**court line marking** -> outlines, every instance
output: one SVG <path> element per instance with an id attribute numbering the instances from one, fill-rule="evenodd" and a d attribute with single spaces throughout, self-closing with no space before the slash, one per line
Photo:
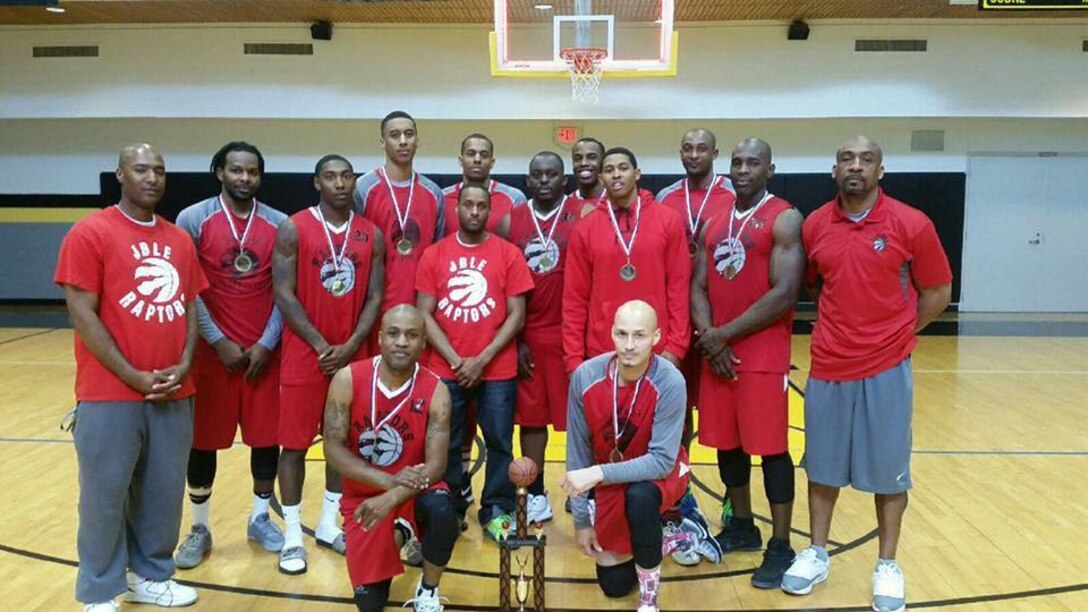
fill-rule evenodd
<path id="1" fill-rule="evenodd" d="M 62 328 L 48 328 L 50 329 L 41 330 L 13 338 L 10 338 L 6 340 L 0 341 L 0 345 L 4 345 L 26 339 L 46 334 L 56 331 Z"/>
<path id="2" fill-rule="evenodd" d="M 911 608 L 936 608 L 948 606 L 1011 600 L 1069 593 L 1088 590 L 1088 583 L 1082 583 L 1014 592 L 989 594 L 910 603 Z M 228 593 L 291 600 L 352 605 L 354 600 L 348 597 L 326 595 L 293 593 L 178 579 L 177 582 L 197 588 Z M 78 568 L 78 562 L 72 560 L 0 544 L 0 551 L 15 555 L 74 568 Z M 496 606 L 445 604 L 446 610 L 469 611 L 498 611 Z M 790 609 L 779 608 L 763 609 L 740 608 L 736 609 L 720 609 L 714 612 L 779 612 Z M 597 608 L 553 608 L 551 612 L 594 612 Z M 857 612 L 871 610 L 869 605 L 835 607 L 842 611 Z M 675 612 L 708 612 L 707 607 L 696 610 L 678 610 Z M 389 601 L 386 606 L 393 607 L 402 606 L 404 602 Z M 796 612 L 812 608 L 792 608 Z"/>

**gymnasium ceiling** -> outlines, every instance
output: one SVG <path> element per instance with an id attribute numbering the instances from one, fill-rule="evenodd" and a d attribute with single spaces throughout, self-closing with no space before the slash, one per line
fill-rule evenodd
<path id="1" fill-rule="evenodd" d="M 27 24 L 44 25 L 93 24 L 247 22 L 297 22 L 329 21 L 335 23 L 492 23 L 493 0 L 103 0 L 60 0 L 65 13 L 49 13 L 40 6 L 25 7 L 0 6 L 0 25 Z M 1032 11 L 982 12 L 972 5 L 952 5 L 945 0 L 677 0 L 676 21 L 681 22 L 756 20 L 919 18 L 936 19 L 983 19 L 1007 17 L 1088 17 L 1086 11 Z M 644 10 L 649 14 L 656 10 L 657 0 L 627 0 L 633 11 Z"/>

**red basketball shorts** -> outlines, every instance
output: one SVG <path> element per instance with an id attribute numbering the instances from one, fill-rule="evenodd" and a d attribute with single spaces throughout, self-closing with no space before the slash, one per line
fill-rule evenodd
<path id="1" fill-rule="evenodd" d="M 237 430 L 241 425 L 242 441 L 252 449 L 278 445 L 279 393 L 279 378 L 280 360 L 278 350 L 270 355 L 266 369 L 256 381 L 246 380 L 244 371 L 229 374 L 213 348 L 203 341 L 199 341 L 194 360 L 193 371 L 196 388 L 194 419 L 193 448 L 208 451 L 227 449 L 233 444 Z"/>
<path id="2" fill-rule="evenodd" d="M 557 329 L 556 334 L 526 334 L 523 338 L 528 345 L 532 355 L 534 366 L 532 380 L 517 380 L 516 423 L 523 426 L 534 427 L 545 427 L 550 424 L 558 431 L 566 431 L 569 377 L 565 372 L 562 349 L 562 341 Z"/>
<path id="3" fill-rule="evenodd" d="M 706 364 L 700 383 L 699 440 L 703 445 L 722 450 L 728 450 L 740 447 L 746 454 L 767 456 L 785 453 L 788 449 L 788 375 L 780 373 L 739 372 L 737 379 L 729 380 L 712 373 Z"/>
<path id="4" fill-rule="evenodd" d="M 280 384 L 280 406 L 278 436 L 280 445 L 286 450 L 304 450 L 309 448 L 315 437 L 321 430 L 324 410 L 330 381 L 326 380 L 304 384 Z"/>
<path id="5" fill-rule="evenodd" d="M 354 517 L 354 511 L 366 498 L 349 498 L 345 496 L 342 500 L 341 511 L 345 536 L 346 554 L 349 576 L 353 587 L 380 582 L 402 574 L 404 569 L 400 556 L 400 550 L 395 540 L 394 522 L 398 518 L 408 521 L 417 535 L 421 540 L 425 537 L 416 521 L 415 514 L 415 504 L 418 498 L 414 496 L 396 508 L 369 530 L 364 530 Z M 448 489 L 444 483 L 440 483 L 427 490 Z"/>
<path id="6" fill-rule="evenodd" d="M 625 509 L 625 496 L 627 483 L 612 485 L 602 485 L 595 488 L 596 510 L 594 527 L 598 542 L 603 550 L 622 555 L 632 555 L 630 535 Z M 653 482 L 661 490 L 662 500 L 658 513 L 663 513 L 675 505 L 684 494 L 688 486 L 690 467 L 686 451 L 681 447 L 676 464 L 672 472 L 665 478 Z"/>

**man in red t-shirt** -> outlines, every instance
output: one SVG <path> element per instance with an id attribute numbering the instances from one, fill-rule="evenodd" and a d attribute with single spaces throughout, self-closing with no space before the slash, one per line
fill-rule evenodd
<path id="1" fill-rule="evenodd" d="M 910 487 L 911 421 L 913 394 L 910 355 L 917 343 L 917 334 L 950 303 L 952 272 L 932 222 L 923 213 L 884 194 L 878 183 L 884 172 L 881 148 L 873 140 L 860 136 L 848 139 L 837 152 L 833 173 L 840 195 L 813 212 L 803 224 L 803 242 L 809 258 L 805 281 L 819 308 L 812 336 L 810 376 L 805 395 L 806 451 L 803 461 L 809 480 L 809 504 L 812 545 L 800 553 L 783 578 L 782 589 L 793 594 L 806 594 L 828 577 L 829 559 L 826 549 L 834 505 L 841 487 L 849 485 L 875 495 L 879 537 L 879 558 L 872 577 L 874 611 L 902 610 L 905 606 L 905 579 L 895 560 L 901 525 Z"/>
<path id="2" fill-rule="evenodd" d="M 572 230 L 565 272 L 562 317 L 563 348 L 566 372 L 571 372 L 584 360 L 612 350 L 611 322 L 619 305 L 633 299 L 645 300 L 660 316 L 662 340 L 654 349 L 675 365 L 681 364 L 690 340 L 689 305 L 691 263 L 680 215 L 656 202 L 651 195 L 638 189 L 639 172 L 634 154 L 621 146 L 605 152 L 603 164 L 603 177 L 607 194 L 607 205 L 590 213 Z"/>
<path id="3" fill-rule="evenodd" d="M 273 275 L 276 303 L 288 325 L 283 334 L 280 395 L 279 440 L 283 448 L 278 467 L 285 526 L 285 541 L 279 557 L 279 571 L 292 575 L 304 573 L 308 566 L 302 540 L 300 509 L 306 452 L 319 430 L 330 378 L 341 368 L 367 355 L 366 340 L 378 315 L 384 283 L 384 235 L 371 222 L 351 209 L 355 175 L 351 164 L 340 155 L 326 155 L 315 166 L 314 186 L 320 195 L 320 202 L 283 222 L 278 231 L 273 262 Z M 344 553 L 344 534 L 337 524 L 342 478 L 326 464 L 326 490 L 320 518 L 313 532 L 318 544 Z"/>
<path id="4" fill-rule="evenodd" d="M 269 508 L 275 480 L 279 450 L 277 435 L 279 404 L 279 342 L 283 320 L 274 303 L 271 262 L 277 228 L 288 216 L 255 199 L 263 175 L 264 159 L 257 147 L 245 142 L 229 142 L 215 153 L 210 167 L 222 185 L 221 193 L 186 208 L 178 215 L 177 224 L 193 237 L 202 267 L 212 286 L 196 301 L 201 335 L 193 367 L 197 389 L 194 420 L 194 439 L 188 465 L 189 496 L 191 504 L 192 530 L 179 547 L 175 560 L 179 568 L 197 567 L 211 550 L 210 499 L 217 466 L 217 451 L 230 448 L 240 425 L 243 442 L 249 447 L 254 499 L 246 536 L 271 552 L 279 552 L 283 543 L 282 531 L 269 519 Z"/>
<path id="5" fill-rule="evenodd" d="M 443 189 L 444 203 L 445 230 L 447 234 L 456 232 L 459 227 L 457 208 L 458 196 L 461 188 L 468 182 L 486 185 L 491 194 L 492 210 L 485 229 L 504 238 L 509 237 L 510 217 L 512 211 L 526 203 L 526 197 L 519 189 L 489 178 L 495 163 L 494 152 L 494 145 L 490 138 L 480 133 L 472 133 L 462 141 L 458 160 L 462 168 L 463 180 Z"/>
<path id="6" fill-rule="evenodd" d="M 459 228 L 457 205 L 461 188 L 468 182 L 486 185 L 491 195 L 491 209 L 485 229 L 504 238 L 509 237 L 511 213 L 526 203 L 525 195 L 518 189 L 491 179 L 490 174 L 495 162 L 493 141 L 483 133 L 472 133 L 462 141 L 458 159 L 463 171 L 462 181 L 443 189 L 444 203 L 444 226 L 447 235 L 456 232 Z M 476 408 L 470 402 L 466 414 L 466 425 L 460 442 L 462 463 L 467 472 L 477 431 Z M 471 483 L 466 483 L 466 489 L 460 493 L 468 504 L 472 503 Z"/>
<path id="7" fill-rule="evenodd" d="M 548 424 L 558 431 L 566 430 L 566 403 L 569 378 L 564 369 L 562 349 L 561 322 L 564 270 L 570 233 L 580 217 L 581 204 L 571 197 L 563 195 L 566 180 L 562 158 L 553 152 L 543 151 L 530 160 L 527 184 L 532 198 L 527 206 L 515 210 L 511 218 L 510 241 L 521 250 L 532 274 L 535 287 L 528 295 L 526 321 L 518 342 L 518 386 L 516 420 L 520 427 L 520 442 L 523 453 L 538 465 L 543 467 L 548 439 Z M 528 487 L 527 516 L 530 523 L 552 520 L 553 513 L 544 489 L 542 469 L 536 480 Z"/>
<path id="8" fill-rule="evenodd" d="M 730 208 L 735 198 L 729 178 L 714 173 L 714 163 L 719 153 L 716 144 L 716 137 L 709 129 L 697 128 L 686 131 L 681 139 L 680 159 L 685 170 L 685 178 L 679 180 L 658 192 L 656 200 L 679 214 L 684 222 L 684 232 L 689 252 L 694 263 L 697 237 L 707 220 Z M 702 367 L 702 360 L 698 351 L 689 351 L 681 368 L 687 384 L 689 404 L 696 405 L 699 395 L 699 379 Z M 689 406 L 685 424 L 684 446 L 689 449 L 692 432 L 693 416 Z"/>
<path id="9" fill-rule="evenodd" d="M 606 149 L 602 142 L 592 137 L 584 137 L 575 143 L 571 153 L 572 172 L 576 188 L 569 196 L 578 206 L 582 217 L 599 208 L 606 202 L 606 193 L 604 185 L 600 178 L 604 154 Z"/>
<path id="10" fill-rule="evenodd" d="M 515 246 L 485 230 L 489 211 L 490 193 L 484 186 L 471 184 L 462 188 L 458 205 L 460 230 L 429 247 L 421 258 L 416 283 L 418 304 L 426 322 L 430 352 L 428 364 L 449 388 L 452 400 L 451 440 L 460 441 L 465 423 L 465 404 L 474 401 L 486 446 L 486 470 L 478 518 L 488 535 L 497 540 L 504 523 L 512 523 L 510 514 L 515 508 L 514 488 L 507 475 L 511 463 L 518 352 L 514 341 L 525 320 L 525 294 L 533 288 L 533 281 L 522 254 Z M 462 490 L 468 478 L 462 466 L 458 445 L 452 443 L 444 480 L 454 492 Z M 455 506 L 462 516 L 468 507 L 463 498 L 457 495 Z"/>
<path id="11" fill-rule="evenodd" d="M 344 478 L 343 514 L 346 532 L 348 570 L 357 607 L 361 612 L 380 612 L 387 603 L 392 579 L 403 572 L 397 539 L 405 522 L 422 535 L 422 572 L 411 603 L 418 612 L 440 612 L 439 582 L 459 533 L 458 519 L 448 490 L 442 480 L 449 448 L 450 395 L 437 375 L 417 363 L 427 342 L 423 318 L 415 307 L 401 304 L 384 313 L 379 335 L 381 356 L 352 363 L 333 376 L 325 409 L 324 448 L 326 459 Z"/>
<path id="12" fill-rule="evenodd" d="M 77 418 L 74 433 L 80 485 L 76 598 L 89 610 L 116 610 L 116 597 L 124 592 L 125 601 L 171 607 L 191 605 L 198 598 L 195 590 L 171 580 L 176 568 L 171 554 L 177 545 L 182 515 L 186 465 L 193 434 L 193 383 L 189 375 L 198 336 L 195 297 L 208 286 L 190 236 L 154 213 L 165 189 L 165 166 L 162 156 L 148 144 L 131 145 L 122 150 L 115 176 L 121 186 L 121 201 L 76 223 L 61 244 L 54 281 L 63 288 L 75 336 Z"/>
<path id="13" fill-rule="evenodd" d="M 717 537 L 724 552 L 761 549 L 761 535 L 753 520 L 749 487 L 752 454 L 761 455 L 764 486 L 771 508 L 773 532 L 761 565 L 752 576 L 752 584 L 759 588 L 780 588 L 783 574 L 795 556 L 789 544 L 794 486 L 794 467 L 788 451 L 788 386 L 792 317 L 805 266 L 805 256 L 801 240 L 802 215 L 787 202 L 767 192 L 767 184 L 774 172 L 770 146 L 762 139 L 752 138 L 739 142 L 731 153 L 731 178 L 736 191 L 736 202 L 713 217 L 700 231 L 691 292 L 692 320 L 698 338 L 695 347 L 705 358 L 700 387 L 700 443 L 717 449 L 719 473 L 735 514 Z"/>

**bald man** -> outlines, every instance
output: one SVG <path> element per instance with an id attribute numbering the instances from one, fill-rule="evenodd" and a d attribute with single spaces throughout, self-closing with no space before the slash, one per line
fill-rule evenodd
<path id="1" fill-rule="evenodd" d="M 804 223 L 801 236 L 809 258 L 805 281 L 818 309 L 811 345 L 811 368 L 805 396 L 806 451 L 803 463 L 809 479 L 809 505 L 812 545 L 799 553 L 783 578 L 782 589 L 803 596 L 828 577 L 830 560 L 826 549 L 833 510 L 840 488 L 848 485 L 874 495 L 879 531 L 879 556 L 872 577 L 874 610 L 885 612 L 905 609 L 905 578 L 895 558 L 910 482 L 912 387 L 911 357 L 919 332 L 949 304 L 952 278 L 950 266 L 932 222 L 924 213 L 886 195 L 878 186 L 884 172 L 882 150 L 875 141 L 860 135 L 846 140 L 837 152 L 832 172 L 840 193 L 811 214 Z"/>
<path id="2" fill-rule="evenodd" d="M 608 598 L 624 597 L 638 585 L 640 593 L 640 612 L 656 612 L 662 557 L 677 548 L 698 546 L 695 536 L 680 531 L 663 538 L 659 514 L 680 499 L 688 484 L 688 455 L 680 445 L 686 404 L 685 381 L 677 368 L 665 358 L 653 354 L 654 346 L 662 340 L 656 313 L 648 303 L 636 299 L 622 304 L 615 313 L 612 335 L 615 350 L 585 361 L 573 372 L 568 398 L 567 471 L 561 486 L 570 497 L 578 544 L 585 554 L 595 559 L 598 584 Z M 587 493 L 595 488 L 595 512 L 591 512 Z"/>
<path id="3" fill-rule="evenodd" d="M 76 223 L 61 244 L 54 281 L 63 288 L 75 335 L 77 422 L 74 430 L 80 485 L 76 599 L 92 612 L 117 610 L 116 596 L 124 594 L 124 601 L 170 607 L 194 604 L 197 592 L 170 579 L 176 570 L 172 554 L 178 542 L 189 449 L 192 443 L 194 386 L 189 376 L 198 335 L 195 299 L 208 285 L 189 234 L 154 214 L 165 190 L 165 165 L 162 156 L 149 144 L 127 146 L 120 155 L 116 176 L 121 188 L 121 201 Z"/>
<path id="4" fill-rule="evenodd" d="M 349 364 L 337 372 L 331 381 L 324 417 L 324 453 L 329 464 L 344 477 L 343 513 L 346 537 L 348 571 L 359 611 L 380 612 L 387 602 L 392 579 L 403 572 L 397 539 L 405 536 L 397 524 L 406 522 L 414 531 L 422 528 L 423 571 L 411 602 L 414 610 L 432 612 L 442 611 L 437 587 L 459 532 L 459 520 L 443 478 L 450 440 L 450 394 L 437 375 L 417 363 L 427 341 L 423 316 L 411 305 L 396 305 L 383 315 L 378 338 L 382 355 Z"/>

